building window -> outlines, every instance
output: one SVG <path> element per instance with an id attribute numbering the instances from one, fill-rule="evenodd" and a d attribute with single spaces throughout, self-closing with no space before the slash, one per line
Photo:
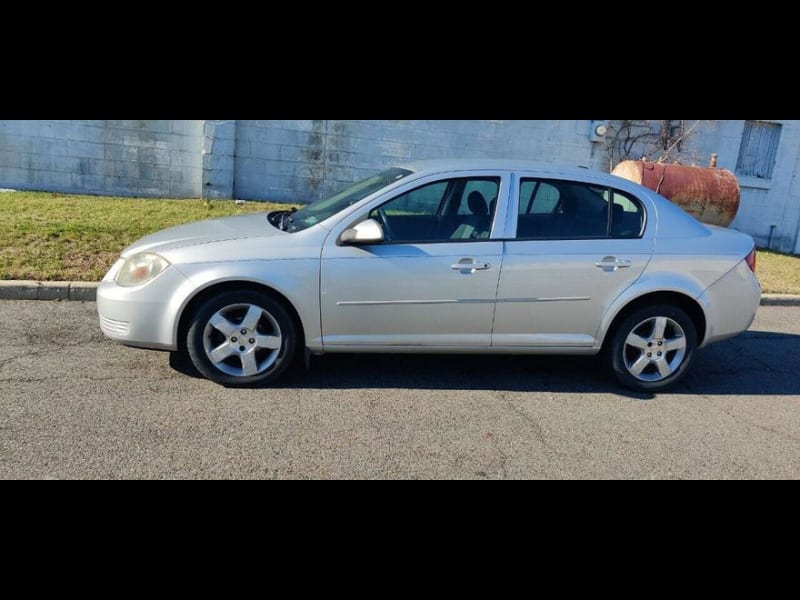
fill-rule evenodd
<path id="1" fill-rule="evenodd" d="M 737 163 L 736 171 L 738 175 L 767 179 L 771 179 L 776 158 L 781 132 L 781 124 L 758 121 L 745 121 L 744 130 Z"/>

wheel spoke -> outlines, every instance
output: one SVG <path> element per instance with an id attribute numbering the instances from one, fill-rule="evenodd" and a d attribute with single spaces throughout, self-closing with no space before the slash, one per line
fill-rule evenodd
<path id="1" fill-rule="evenodd" d="M 241 355 L 241 360 L 242 364 L 243 372 L 245 376 L 252 376 L 258 374 L 258 366 L 255 352 L 251 351 L 245 353 Z"/>
<path id="2" fill-rule="evenodd" d="M 674 338 L 669 340 L 665 340 L 664 345 L 665 351 L 680 350 L 686 348 L 686 340 L 683 336 L 678 338 Z"/>
<path id="3" fill-rule="evenodd" d="M 640 357 L 629 367 L 629 371 L 635 376 L 640 375 L 645 368 L 651 363 L 650 359 L 643 352 Z"/>
<path id="4" fill-rule="evenodd" d="M 235 353 L 236 351 L 235 347 L 226 341 L 222 344 L 208 353 L 209 358 L 214 364 L 219 363 L 223 361 Z"/>
<path id="5" fill-rule="evenodd" d="M 648 341 L 635 333 L 631 333 L 626 340 L 626 344 L 642 350 L 646 350 L 648 346 Z"/>
<path id="6" fill-rule="evenodd" d="M 663 339 L 667 324 L 667 317 L 657 317 L 655 320 L 654 331 L 653 329 L 652 337 L 658 339 Z"/>
<path id="7" fill-rule="evenodd" d="M 673 371 L 665 357 L 663 357 L 655 361 L 657 367 L 661 376 L 665 378 L 672 374 L 672 370 Z"/>
<path id="8" fill-rule="evenodd" d="M 219 313 L 217 313 L 209 320 L 209 324 L 227 337 L 229 337 L 238 329 L 237 325 L 231 322 Z"/>
<path id="9" fill-rule="evenodd" d="M 280 348 L 283 339 L 279 336 L 255 335 L 256 347 L 265 349 L 276 350 Z"/>
<path id="10" fill-rule="evenodd" d="M 248 310 L 248 311 L 241 324 L 241 327 L 254 331 L 256 330 L 258 324 L 262 314 L 263 310 L 256 306 L 251 305 Z"/>

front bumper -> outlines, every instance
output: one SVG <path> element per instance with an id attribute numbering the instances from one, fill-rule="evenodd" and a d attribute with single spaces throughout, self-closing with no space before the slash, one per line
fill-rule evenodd
<path id="1" fill-rule="evenodd" d="M 97 307 L 101 329 L 105 335 L 115 341 L 126 345 L 172 351 L 177 350 L 177 336 L 178 320 L 183 300 L 189 292 L 189 282 L 173 264 L 151 281 L 141 286 L 131 287 L 118 286 L 113 280 L 115 269 L 112 269 L 100 284 L 97 291 Z"/>

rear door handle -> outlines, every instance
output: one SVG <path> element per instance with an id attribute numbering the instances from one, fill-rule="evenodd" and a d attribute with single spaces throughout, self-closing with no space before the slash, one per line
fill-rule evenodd
<path id="1" fill-rule="evenodd" d="M 619 269 L 630 268 L 632 264 L 631 260 L 619 259 L 613 256 L 608 256 L 597 262 L 596 261 L 595 266 L 604 270 L 605 271 L 615 271 Z"/>
<path id="2" fill-rule="evenodd" d="M 475 261 L 475 259 L 469 258 L 464 258 L 457 263 L 451 266 L 451 269 L 466 272 L 473 273 L 477 271 L 487 270 L 491 268 L 491 263 Z"/>

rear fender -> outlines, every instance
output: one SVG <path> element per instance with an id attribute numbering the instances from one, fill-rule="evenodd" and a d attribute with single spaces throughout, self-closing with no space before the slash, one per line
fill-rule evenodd
<path id="1" fill-rule="evenodd" d="M 632 302 L 649 294 L 669 292 L 676 293 L 683 295 L 699 304 L 708 322 L 707 315 L 707 304 L 697 300 L 705 292 L 702 284 L 692 278 L 676 273 L 662 273 L 657 276 L 650 276 L 646 274 L 641 277 L 632 285 L 621 293 L 611 304 L 604 313 L 601 323 L 595 336 L 597 347 L 601 347 L 610 328 L 617 316 Z"/>

